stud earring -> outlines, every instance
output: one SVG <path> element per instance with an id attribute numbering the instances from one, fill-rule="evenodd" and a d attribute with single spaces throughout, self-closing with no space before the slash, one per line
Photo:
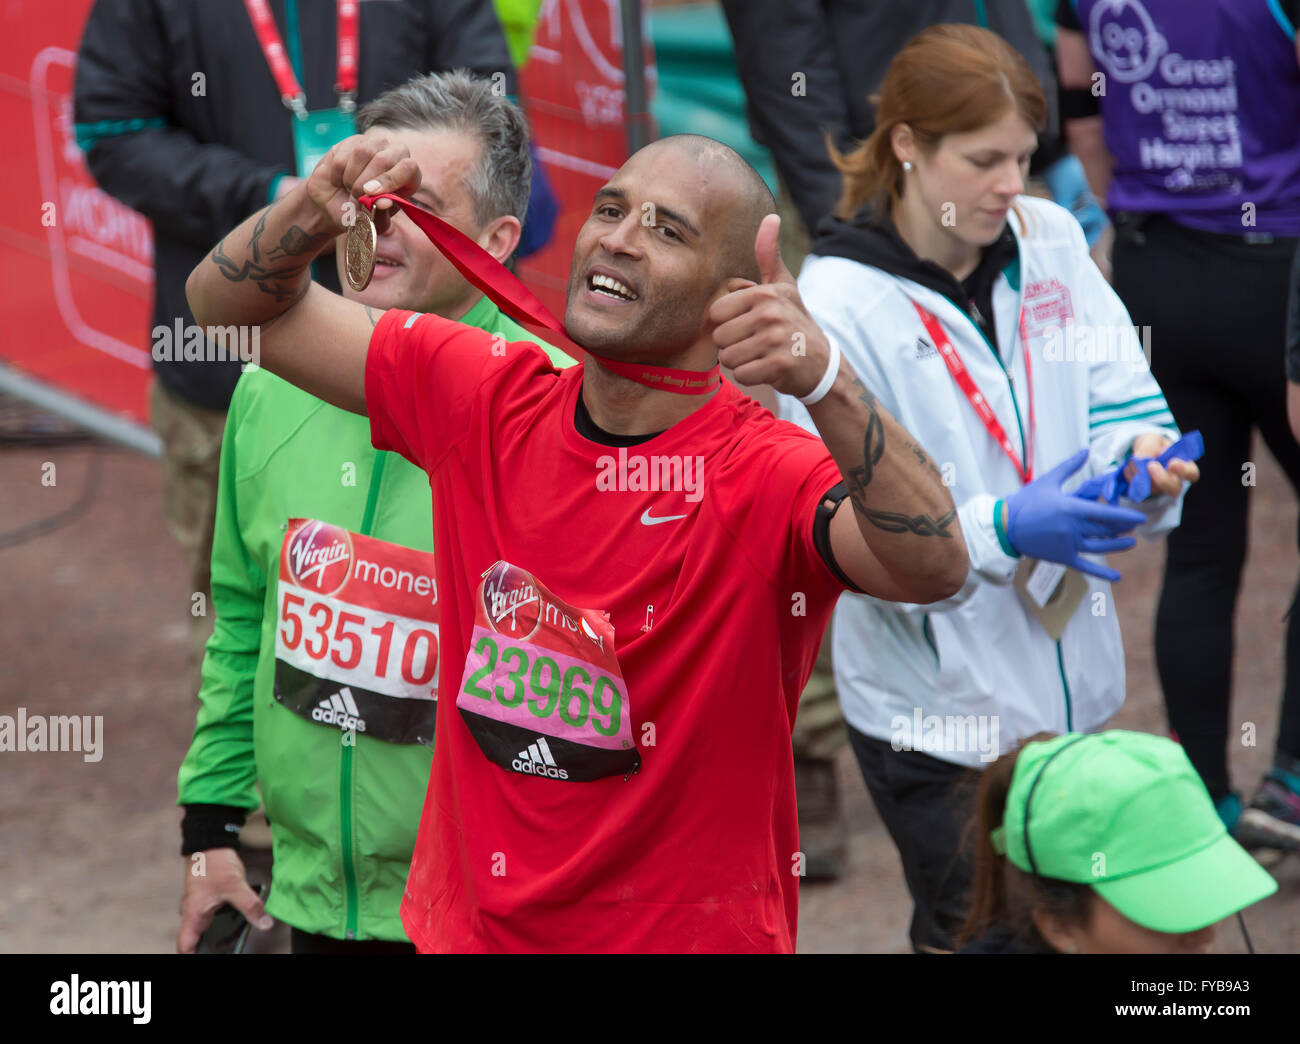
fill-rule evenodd
<path id="1" fill-rule="evenodd" d="M 902 165 L 904 171 L 909 172 L 913 169 L 913 164 L 909 161 L 905 161 Z"/>

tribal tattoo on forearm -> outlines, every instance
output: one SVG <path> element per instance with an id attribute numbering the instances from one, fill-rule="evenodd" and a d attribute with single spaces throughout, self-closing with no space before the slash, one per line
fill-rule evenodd
<path id="1" fill-rule="evenodd" d="M 940 471 L 922 447 L 905 439 L 904 444 L 931 473 L 942 480 L 942 476 Z"/>
<path id="2" fill-rule="evenodd" d="M 853 474 L 859 488 L 863 490 L 869 485 L 874 477 L 875 467 L 883 456 L 885 445 L 884 427 L 879 412 L 876 397 L 855 377 L 853 383 L 859 398 L 868 411 L 868 419 L 864 436 L 863 462 L 860 468 L 854 469 Z"/>
<path id="3" fill-rule="evenodd" d="M 846 483 L 855 512 L 875 527 L 887 532 L 952 538 L 949 528 L 957 516 L 955 508 L 936 519 L 927 514 L 911 515 L 874 509 L 867 505 L 865 493 L 875 474 L 876 465 L 880 462 L 885 450 L 885 434 L 876 397 L 855 377 L 853 385 L 868 413 L 868 419 L 864 436 L 862 466 L 853 468 L 845 475 Z M 908 440 L 903 444 L 938 477 L 939 471 L 922 448 Z"/>
<path id="4" fill-rule="evenodd" d="M 277 302 L 295 302 L 306 294 L 311 281 L 300 279 L 319 250 L 331 237 L 327 234 L 311 236 L 297 225 L 291 226 L 281 237 L 278 243 L 266 250 L 264 259 L 262 239 L 271 207 L 263 212 L 254 227 L 248 246 L 252 258 L 238 262 L 227 253 L 224 237 L 211 252 L 211 258 L 225 278 L 232 282 L 252 281 L 263 292 L 273 296 Z"/>

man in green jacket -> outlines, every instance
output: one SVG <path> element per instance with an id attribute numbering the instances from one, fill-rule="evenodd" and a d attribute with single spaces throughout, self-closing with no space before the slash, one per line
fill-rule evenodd
<path id="1" fill-rule="evenodd" d="M 235 388 L 222 449 L 212 568 L 215 631 L 206 647 L 195 736 L 179 773 L 185 875 L 177 950 L 191 953 L 219 906 L 228 902 L 259 927 L 271 927 L 270 914 L 290 925 L 293 952 L 410 950 L 398 913 L 430 772 L 437 657 L 437 592 L 431 555 L 432 521 L 427 476 L 399 456 L 372 449 L 367 419 L 330 406 L 264 370 L 249 368 Z M 419 77 L 380 96 L 358 112 L 358 129 L 406 145 L 421 168 L 422 184 L 413 201 L 452 223 L 503 262 L 514 252 L 528 200 L 531 170 L 523 115 L 487 81 L 452 72 Z M 436 313 L 499 334 L 504 342 L 535 339 L 465 281 L 408 217 L 396 213 L 378 240 L 374 277 L 364 292 L 353 292 L 343 279 L 341 242 L 336 252 L 345 294 L 375 309 L 403 308 Z M 274 886 L 264 906 L 248 883 L 237 837 L 246 815 L 259 804 L 259 788 L 273 839 Z M 547 349 L 557 367 L 573 362 L 562 351 Z"/>

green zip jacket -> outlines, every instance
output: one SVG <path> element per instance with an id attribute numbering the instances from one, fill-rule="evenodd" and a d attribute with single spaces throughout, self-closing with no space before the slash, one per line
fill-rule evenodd
<path id="1" fill-rule="evenodd" d="M 179 805 L 204 804 L 257 808 L 259 787 L 273 834 L 274 884 L 266 905 L 271 915 L 303 931 L 344 939 L 405 940 L 399 910 L 430 771 L 432 751 L 422 744 L 398 745 L 356 733 L 344 744 L 338 727 L 305 721 L 273 698 L 279 559 L 287 518 L 315 518 L 392 543 L 429 551 L 432 539 L 431 497 L 426 474 L 397 455 L 372 449 L 368 419 L 326 404 L 264 370 L 250 369 L 239 380 L 230 406 L 222 449 L 212 560 L 212 601 L 217 620 L 203 661 L 199 711 L 193 741 L 179 772 Z M 537 340 L 484 297 L 461 320 L 510 340 Z M 558 367 L 572 362 L 562 351 L 546 348 Z"/>

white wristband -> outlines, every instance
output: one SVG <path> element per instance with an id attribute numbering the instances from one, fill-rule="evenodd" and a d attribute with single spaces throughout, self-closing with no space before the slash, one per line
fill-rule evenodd
<path id="1" fill-rule="evenodd" d="M 830 353 L 826 370 L 817 386 L 807 395 L 799 397 L 799 401 L 806 406 L 814 405 L 822 399 L 830 390 L 839 372 L 841 357 L 841 352 L 837 341 L 833 338 L 828 338 Z"/>

